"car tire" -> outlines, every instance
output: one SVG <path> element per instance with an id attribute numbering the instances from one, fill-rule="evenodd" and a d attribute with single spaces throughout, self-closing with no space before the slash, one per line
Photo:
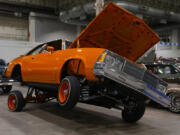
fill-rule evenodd
<path id="1" fill-rule="evenodd" d="M 124 121 L 129 123 L 133 123 L 141 119 L 145 112 L 145 108 L 146 104 L 145 106 L 145 101 L 137 101 L 136 104 L 135 108 L 134 106 L 133 109 L 130 110 L 126 107 L 125 106 L 123 111 L 122 109 L 122 117 Z"/>
<path id="2" fill-rule="evenodd" d="M 8 107 L 10 111 L 14 112 L 18 112 L 22 111 L 22 110 L 25 105 L 25 101 L 21 92 L 19 91 L 14 91 L 10 92 L 10 93 L 8 97 Z"/>
<path id="3" fill-rule="evenodd" d="M 74 108 L 74 107 L 77 103 L 79 99 L 80 93 L 80 83 L 78 79 L 76 77 L 72 76 L 68 76 L 64 78 L 61 83 L 58 90 L 58 102 L 60 107 L 65 110 L 69 110 L 73 108 Z"/>
<path id="4" fill-rule="evenodd" d="M 5 94 L 10 92 L 12 90 L 12 86 L 11 85 L 9 86 L 3 86 L 2 89 Z"/>
<path id="5" fill-rule="evenodd" d="M 169 108 L 170 111 L 174 113 L 179 113 L 180 112 L 180 95 L 179 93 L 172 93 L 168 94 L 168 96 L 171 100 L 171 104 Z M 178 103 L 174 102 L 178 99 L 177 98 L 179 99 L 178 101 L 179 101 Z M 178 106 L 179 106 L 179 107 L 178 108 Z"/>

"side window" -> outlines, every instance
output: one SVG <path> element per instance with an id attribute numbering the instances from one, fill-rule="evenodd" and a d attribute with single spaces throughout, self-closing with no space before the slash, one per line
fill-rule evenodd
<path id="1" fill-rule="evenodd" d="M 69 41 L 65 41 L 65 49 L 66 49 L 70 48 L 68 47 L 73 43 Z"/>
<path id="2" fill-rule="evenodd" d="M 164 68 L 162 66 L 158 66 L 157 69 L 157 74 L 164 74 Z"/>
<path id="3" fill-rule="evenodd" d="M 159 74 L 159 70 L 157 69 L 160 69 L 156 66 L 155 66 L 151 67 L 151 69 L 152 73 L 157 74 Z"/>
<path id="4" fill-rule="evenodd" d="M 39 53 L 42 47 L 42 45 L 40 45 L 36 47 L 26 54 L 27 56 L 30 55 L 34 55 Z"/>
<path id="5" fill-rule="evenodd" d="M 171 68 L 169 66 L 165 66 L 164 70 L 164 74 L 171 74 Z"/>
<path id="6" fill-rule="evenodd" d="M 172 66 L 166 66 L 164 69 L 165 74 L 177 74 L 179 71 L 175 68 Z"/>
<path id="7" fill-rule="evenodd" d="M 41 48 L 40 53 L 44 53 L 48 52 L 47 49 L 48 44 L 44 44 Z"/>
<path id="8" fill-rule="evenodd" d="M 56 40 L 58 41 L 53 41 L 46 44 L 49 46 L 50 46 L 54 47 L 54 51 L 61 50 L 61 48 L 62 40 Z"/>
<path id="9" fill-rule="evenodd" d="M 31 53 L 31 55 L 34 55 L 39 53 L 41 49 L 41 47 L 38 48 Z"/>

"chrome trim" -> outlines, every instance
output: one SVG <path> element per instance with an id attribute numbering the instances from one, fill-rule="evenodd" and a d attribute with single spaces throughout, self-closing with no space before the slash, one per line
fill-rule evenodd
<path id="1" fill-rule="evenodd" d="M 109 51 L 107 55 L 112 55 L 116 57 L 120 57 L 120 58 L 125 60 L 123 60 L 123 65 L 119 71 L 109 69 L 105 62 L 101 63 L 102 62 L 96 62 L 94 65 L 94 74 L 99 77 L 105 77 L 115 81 L 116 82 L 140 93 L 151 99 L 165 107 L 169 107 L 170 105 L 170 100 L 166 95 L 167 89 L 163 94 L 163 92 L 158 90 L 157 87 L 160 84 L 167 88 L 167 83 L 166 83 L 155 76 L 148 72 L 144 69 L 141 69 L 136 65 L 119 56 Z M 140 73 L 141 70 L 143 72 L 137 75 L 133 73 L 131 73 L 125 72 L 125 71 L 127 67 L 127 63 L 131 63 L 131 67 L 126 71 L 130 70 L 130 68 L 134 68 L 135 72 L 137 69 Z"/>

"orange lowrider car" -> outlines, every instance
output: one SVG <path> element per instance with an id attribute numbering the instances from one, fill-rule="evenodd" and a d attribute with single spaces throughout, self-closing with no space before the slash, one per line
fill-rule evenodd
<path id="1" fill-rule="evenodd" d="M 79 102 L 97 105 L 110 108 L 114 107 L 122 110 L 122 116 L 125 121 L 130 122 L 134 122 L 138 120 L 143 116 L 145 109 L 145 99 L 150 98 L 156 102 L 168 108 L 170 102 L 168 97 L 164 96 L 167 90 L 167 84 L 144 69 L 135 64 L 136 60 L 146 52 L 150 48 L 159 41 L 159 37 L 140 19 L 131 13 L 110 2 L 102 11 L 87 27 L 77 38 L 71 45 L 68 41 L 59 40 L 40 45 L 33 49 L 25 55 L 18 58 L 9 63 L 8 68 L 5 73 L 5 77 L 11 77 L 30 87 L 28 91 L 27 95 L 24 99 L 22 95 L 19 91 L 13 91 L 9 94 L 8 105 L 10 111 L 21 111 L 26 102 L 43 102 L 48 101 L 53 98 L 57 98 L 61 108 L 66 109 L 71 109 Z"/>

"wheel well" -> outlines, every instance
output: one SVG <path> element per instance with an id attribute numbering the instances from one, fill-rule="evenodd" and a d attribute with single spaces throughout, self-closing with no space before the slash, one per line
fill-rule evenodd
<path id="1" fill-rule="evenodd" d="M 180 94 L 180 91 L 173 90 L 175 91 L 171 90 L 169 91 L 168 91 L 166 95 L 169 96 L 169 95 L 174 93 L 175 95 L 176 93 Z"/>
<path id="2" fill-rule="evenodd" d="M 66 61 L 67 62 L 63 65 L 60 75 L 60 81 L 65 77 L 68 75 L 81 76 L 85 76 L 85 67 L 84 62 L 80 59 L 73 59 Z"/>
<path id="3" fill-rule="evenodd" d="M 11 77 L 14 78 L 17 74 L 20 75 L 21 75 L 21 66 L 19 64 L 17 65 L 13 68 L 13 71 Z"/>

